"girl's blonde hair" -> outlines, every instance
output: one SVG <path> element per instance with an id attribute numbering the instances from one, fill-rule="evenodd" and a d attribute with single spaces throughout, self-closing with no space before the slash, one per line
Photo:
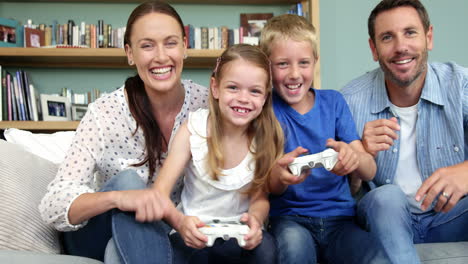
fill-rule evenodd
<path id="1" fill-rule="evenodd" d="M 255 166 L 254 179 L 248 193 L 252 194 L 259 190 L 267 191 L 267 182 L 271 170 L 276 161 L 283 153 L 283 147 L 284 140 L 282 128 L 277 120 L 273 111 L 272 98 L 272 77 L 270 67 L 270 62 L 267 56 L 257 47 L 245 44 L 240 44 L 229 47 L 218 59 L 212 77 L 218 85 L 223 77 L 225 66 L 229 63 L 238 59 L 242 59 L 264 70 L 267 76 L 266 91 L 266 99 L 261 112 L 259 116 L 251 122 L 248 129 L 249 145 L 253 147 L 250 151 L 254 155 Z M 209 108 L 210 112 L 209 119 L 210 124 L 208 141 L 208 152 L 207 165 L 212 174 L 213 179 L 218 180 L 224 163 L 224 158 L 222 154 L 221 139 L 223 135 L 222 122 L 223 118 L 219 106 L 218 100 L 214 98 L 210 88 L 209 103 Z"/>

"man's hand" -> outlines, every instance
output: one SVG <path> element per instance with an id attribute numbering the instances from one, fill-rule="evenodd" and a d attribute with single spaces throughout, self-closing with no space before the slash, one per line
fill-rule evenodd
<path id="1" fill-rule="evenodd" d="M 423 183 L 417 192 L 415 198 L 417 202 L 423 200 L 421 207 L 422 210 L 426 210 L 432 203 L 435 198 L 439 195 L 438 201 L 434 209 L 434 210 L 438 212 L 440 211 L 447 212 L 453 208 L 462 197 L 468 194 L 468 161 L 451 166 L 438 169 L 427 179 Z"/>
<path id="2" fill-rule="evenodd" d="M 401 130 L 396 118 L 394 117 L 388 119 L 380 119 L 369 122 L 365 124 L 362 137 L 362 142 L 365 150 L 369 153 L 375 158 L 379 151 L 388 150 L 393 144 L 393 140 L 395 140 L 399 137 L 395 131 Z"/>

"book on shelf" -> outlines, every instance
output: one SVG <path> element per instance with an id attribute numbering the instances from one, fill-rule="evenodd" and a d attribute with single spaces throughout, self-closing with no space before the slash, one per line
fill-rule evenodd
<path id="1" fill-rule="evenodd" d="M 4 89 L 6 93 L 6 90 L 4 87 L 3 74 L 2 67 L 0 64 L 0 121 L 5 120 L 7 119 L 5 118 L 4 117 L 5 112 L 4 109 L 4 104 L 3 102 L 6 97 L 6 94 L 4 96 Z"/>

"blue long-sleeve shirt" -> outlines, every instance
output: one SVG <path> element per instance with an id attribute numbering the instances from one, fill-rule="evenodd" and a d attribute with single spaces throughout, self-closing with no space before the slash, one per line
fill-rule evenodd
<path id="1" fill-rule="evenodd" d="M 422 181 L 428 178 L 436 169 L 457 164 L 468 159 L 468 69 L 453 63 L 430 63 L 421 96 L 418 106 L 418 118 L 416 122 L 416 145 L 417 161 L 422 177 Z M 390 103 L 385 86 L 384 73 L 378 68 L 350 82 L 341 91 L 349 105 L 355 121 L 358 132 L 361 137 L 365 123 L 374 120 L 383 118 L 387 119 L 393 116 L 390 110 Z M 377 186 L 394 183 L 395 173 L 399 157 L 400 144 L 399 140 L 395 140 L 393 146 L 388 150 L 379 152 L 376 158 L 377 172 L 373 181 Z"/>

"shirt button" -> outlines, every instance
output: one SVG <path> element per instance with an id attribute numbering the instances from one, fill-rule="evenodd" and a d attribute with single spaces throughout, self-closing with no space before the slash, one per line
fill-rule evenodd
<path id="1" fill-rule="evenodd" d="M 387 184 L 390 183 L 390 179 L 386 179 L 386 181 L 385 181 Z"/>
<path id="2" fill-rule="evenodd" d="M 454 148 L 455 153 L 456 152 L 460 151 L 459 150 L 459 149 L 456 145 Z"/>
<path id="3" fill-rule="evenodd" d="M 399 151 L 397 150 L 399 149 L 395 148 L 392 150 L 394 154 L 395 153 Z"/>

